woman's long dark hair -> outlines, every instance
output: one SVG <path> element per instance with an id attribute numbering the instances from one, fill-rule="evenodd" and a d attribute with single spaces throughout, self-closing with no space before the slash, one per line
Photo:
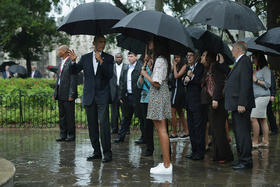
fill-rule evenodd
<path id="1" fill-rule="evenodd" d="M 212 71 L 212 67 L 215 63 L 216 65 L 216 58 L 217 54 L 213 52 L 209 51 L 207 51 L 206 59 L 206 63 L 207 62 L 209 66 L 209 70 Z"/>
<path id="2" fill-rule="evenodd" d="M 171 70 L 170 58 L 170 54 L 168 46 L 168 40 L 161 38 L 155 37 L 153 38 L 154 46 L 154 51 L 153 56 L 154 54 L 154 60 L 155 60 L 160 56 L 166 59 L 167 61 L 168 67 L 167 74 L 167 78 Z M 154 67 L 153 65 L 152 69 Z"/>
<path id="3" fill-rule="evenodd" d="M 257 70 L 261 69 L 266 66 L 268 65 L 268 63 L 264 55 L 265 54 L 259 53 L 253 53 L 253 56 L 255 56 L 257 60 L 258 64 L 257 65 Z"/>

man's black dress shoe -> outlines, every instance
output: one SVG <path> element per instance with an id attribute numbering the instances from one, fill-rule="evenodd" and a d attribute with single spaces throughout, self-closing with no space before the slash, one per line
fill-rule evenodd
<path id="1" fill-rule="evenodd" d="M 189 154 L 185 156 L 187 159 L 193 159 L 193 155 L 191 154 Z"/>
<path id="2" fill-rule="evenodd" d="M 240 162 L 239 161 L 235 161 L 231 163 L 231 166 L 235 166 L 240 164 Z"/>
<path id="3" fill-rule="evenodd" d="M 58 142 L 62 142 L 66 140 L 65 138 L 59 138 L 55 140 Z"/>
<path id="4" fill-rule="evenodd" d="M 66 142 L 70 142 L 75 141 L 75 138 L 66 138 L 65 140 Z"/>
<path id="5" fill-rule="evenodd" d="M 102 160 L 103 163 L 111 162 L 112 161 L 112 157 L 104 157 Z"/>
<path id="6" fill-rule="evenodd" d="M 117 143 L 124 142 L 124 139 L 119 137 L 115 139 L 114 142 Z"/>
<path id="7" fill-rule="evenodd" d="M 204 158 L 204 156 L 192 156 L 192 158 L 190 159 L 195 160 L 203 160 Z"/>
<path id="8" fill-rule="evenodd" d="M 252 164 L 251 163 L 249 164 L 244 164 L 240 163 L 237 165 L 231 167 L 235 170 L 244 169 L 251 169 L 252 168 Z"/>
<path id="9" fill-rule="evenodd" d="M 87 157 L 87 161 L 91 161 L 97 159 L 101 159 L 102 157 L 102 156 L 97 154 L 93 154 L 92 156 Z"/>
<path id="10" fill-rule="evenodd" d="M 150 151 L 146 150 L 143 154 L 143 156 L 152 156 L 153 155 L 153 151 Z"/>
<path id="11" fill-rule="evenodd" d="M 272 135 L 277 135 L 278 132 L 277 131 L 273 131 L 269 134 Z"/>
<path id="12" fill-rule="evenodd" d="M 135 144 L 145 144 L 145 141 L 141 138 L 137 140 L 136 139 Z"/>

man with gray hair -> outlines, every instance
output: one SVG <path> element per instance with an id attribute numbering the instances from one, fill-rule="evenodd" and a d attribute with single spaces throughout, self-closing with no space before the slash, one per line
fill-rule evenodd
<path id="1" fill-rule="evenodd" d="M 61 59 L 61 63 L 57 72 L 57 78 L 55 90 L 52 98 L 58 100 L 59 113 L 59 117 L 60 137 L 56 141 L 60 142 L 62 141 L 66 141 L 70 142 L 75 140 L 75 100 L 77 97 L 77 77 L 71 73 L 70 67 L 72 62 L 68 54 L 69 50 L 68 46 L 63 45 L 58 48 L 58 55 Z"/>
<path id="2" fill-rule="evenodd" d="M 253 91 L 253 71 L 252 64 L 248 56 L 246 56 L 247 48 L 246 43 L 242 42 L 236 42 L 233 46 L 232 53 L 235 60 L 236 58 L 233 69 L 229 73 L 226 81 L 224 93 L 225 93 L 225 109 L 232 112 L 232 116 L 233 130 L 235 135 L 238 158 L 238 161 L 233 164 L 233 169 L 241 169 L 252 168 L 252 160 L 251 149 L 252 151 L 251 130 L 250 115 L 251 111 L 255 106 L 254 96 Z M 221 64 L 225 61 L 220 54 L 220 62 Z"/>
<path id="3" fill-rule="evenodd" d="M 122 114 L 123 114 L 123 110 L 120 101 L 120 79 L 121 79 L 123 75 L 123 71 L 128 68 L 128 65 L 124 63 L 123 62 L 123 56 L 121 52 L 115 54 L 115 60 L 113 70 L 113 76 L 110 81 L 110 91 L 112 103 L 111 106 L 111 122 L 112 134 L 117 134 L 119 130 L 118 123 L 119 115 L 120 117 L 119 108 L 121 107 Z"/>

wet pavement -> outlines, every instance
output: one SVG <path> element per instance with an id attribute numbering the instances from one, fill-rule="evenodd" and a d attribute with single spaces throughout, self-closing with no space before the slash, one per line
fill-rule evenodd
<path id="1" fill-rule="evenodd" d="M 145 151 L 145 146 L 134 145 L 134 141 L 139 137 L 138 131 L 131 131 L 131 135 L 127 136 L 125 142 L 120 144 L 112 143 L 113 158 L 112 162 L 103 164 L 99 159 L 93 162 L 86 161 L 86 157 L 93 153 L 87 130 L 83 129 L 77 130 L 77 136 L 76 143 L 58 143 L 54 140 L 58 137 L 58 129 L 0 129 L 0 156 L 13 162 L 16 168 L 15 186 L 37 187 L 46 186 L 62 187 L 75 186 L 166 186 L 216 187 L 223 186 L 235 187 L 262 186 L 266 187 L 275 186 L 280 186 L 280 135 L 270 137 L 270 145 L 269 149 L 260 149 L 252 151 L 254 165 L 252 170 L 236 171 L 232 170 L 230 164 L 218 164 L 211 161 L 211 152 L 207 154 L 203 161 L 192 161 L 185 158 L 185 155 L 190 152 L 190 141 L 180 141 L 171 144 L 172 150 L 173 175 L 170 177 L 150 176 L 149 169 L 161 161 L 161 155 L 159 143 L 157 137 L 155 137 L 155 154 L 151 157 L 145 157 L 140 155 Z"/>

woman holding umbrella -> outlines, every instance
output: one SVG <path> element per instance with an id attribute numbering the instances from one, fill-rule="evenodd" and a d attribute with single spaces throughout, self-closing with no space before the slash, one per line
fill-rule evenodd
<path id="1" fill-rule="evenodd" d="M 169 90 L 168 85 L 168 76 L 170 69 L 170 62 L 169 64 L 170 56 L 167 45 L 168 44 L 165 40 L 161 38 L 154 37 L 154 39 L 149 42 L 149 48 L 152 52 L 155 60 L 152 70 L 152 74 L 150 77 L 144 68 L 141 73 L 151 84 L 150 91 L 150 96 L 149 100 L 148 107 L 147 119 L 153 120 L 154 125 L 156 128 L 160 139 L 160 143 L 162 151 L 163 159 L 163 163 L 159 163 L 157 166 L 150 169 L 150 174 L 172 174 L 173 167 L 170 161 L 169 139 L 166 126 L 166 119 L 171 119 L 171 106 Z"/>

